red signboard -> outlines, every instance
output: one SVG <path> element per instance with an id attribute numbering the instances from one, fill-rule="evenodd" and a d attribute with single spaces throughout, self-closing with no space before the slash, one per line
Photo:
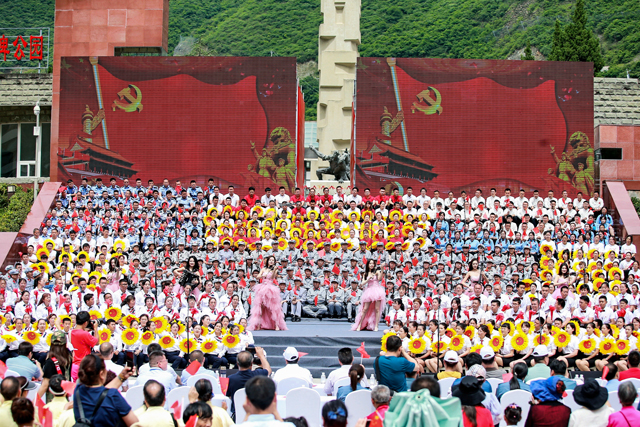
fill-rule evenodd
<path id="1" fill-rule="evenodd" d="M 58 160 L 60 177 L 110 177 L 162 181 L 165 177 L 171 181 L 180 180 L 183 185 L 192 179 L 204 184 L 210 177 L 220 186 L 234 185 L 242 195 L 250 185 L 258 188 L 284 186 L 290 192 L 297 184 L 297 90 L 295 58 L 171 57 L 62 57 Z"/>
<path id="2" fill-rule="evenodd" d="M 363 188 L 395 187 L 447 191 L 472 190 L 489 187 L 547 191 L 567 189 L 574 194 L 580 191 L 591 194 L 594 183 L 593 126 L 593 72 L 591 63 L 574 63 L 452 59 L 360 58 L 357 73 L 357 93 L 355 103 L 355 184 Z"/>
<path id="3" fill-rule="evenodd" d="M 3 61 L 7 61 L 7 55 L 13 56 L 17 61 L 26 60 L 43 60 L 43 54 L 44 36 L 24 36 L 19 35 L 14 38 L 13 42 L 10 42 L 10 39 L 3 34 L 0 38 L 0 53 L 3 57 Z M 14 46 L 12 51 L 10 45 Z"/>

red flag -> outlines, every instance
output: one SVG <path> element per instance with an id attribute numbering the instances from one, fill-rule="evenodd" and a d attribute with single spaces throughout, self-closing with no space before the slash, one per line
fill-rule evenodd
<path id="1" fill-rule="evenodd" d="M 227 377 L 223 378 L 219 378 L 219 381 L 221 388 L 223 396 L 224 394 L 225 396 L 229 385 L 229 378 Z"/>
<path id="2" fill-rule="evenodd" d="M 191 362 L 191 363 L 186 369 L 187 372 L 192 376 L 196 374 L 200 368 L 202 366 L 200 362 L 196 360 L 195 360 Z"/>
<path id="3" fill-rule="evenodd" d="M 360 354 L 363 359 L 367 359 L 371 357 L 370 356 L 366 351 L 365 348 L 365 344 L 366 343 L 362 342 L 360 347 L 355 350 Z"/>
<path id="4" fill-rule="evenodd" d="M 337 264 L 335 264 L 332 270 L 332 271 L 335 275 L 339 275 L 340 273 L 340 269 Z"/>
<path id="5" fill-rule="evenodd" d="M 178 400 L 171 405 L 171 409 L 173 410 L 174 417 L 177 421 L 177 419 L 181 419 L 182 411 L 182 407 L 181 402 L 182 401 Z"/>
<path id="6" fill-rule="evenodd" d="M 4 362 L 0 361 L 0 378 L 4 378 L 6 370 L 7 370 L 6 364 Z"/>
<path id="7" fill-rule="evenodd" d="M 318 303 L 318 297 L 317 295 L 314 299 L 314 303 L 317 307 Z"/>
<path id="8" fill-rule="evenodd" d="M 39 421 L 41 425 L 45 426 L 46 418 L 50 418 L 49 419 L 50 423 L 49 424 L 51 427 L 52 423 L 52 417 L 51 412 L 47 409 L 45 409 L 45 404 L 41 397 L 38 395 L 36 395 L 35 400 L 35 404 L 38 409 Z M 47 417 L 47 412 L 49 416 Z"/>
<path id="9" fill-rule="evenodd" d="M 606 375 L 607 376 L 609 372 L 609 368 L 605 365 L 602 372 L 602 377 L 600 378 L 605 379 L 606 379 Z"/>
<path id="10" fill-rule="evenodd" d="M 198 420 L 198 416 L 196 415 L 192 415 L 187 422 L 186 424 L 185 422 L 185 427 L 195 427 L 197 424 Z"/>

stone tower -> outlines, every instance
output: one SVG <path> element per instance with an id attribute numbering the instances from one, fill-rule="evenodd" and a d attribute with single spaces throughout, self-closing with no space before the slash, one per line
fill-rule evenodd
<path id="1" fill-rule="evenodd" d="M 323 15 L 323 21 L 319 29 L 319 54 L 318 63 L 320 79 L 319 84 L 319 98 L 317 114 L 319 152 L 329 155 L 333 150 L 349 148 L 351 136 L 352 114 L 352 106 L 356 73 L 356 63 L 359 56 L 358 47 L 361 41 L 360 22 L 361 0 L 321 0 L 321 11 Z M 326 162 L 318 161 L 312 167 L 312 177 L 318 165 L 322 166 Z"/>

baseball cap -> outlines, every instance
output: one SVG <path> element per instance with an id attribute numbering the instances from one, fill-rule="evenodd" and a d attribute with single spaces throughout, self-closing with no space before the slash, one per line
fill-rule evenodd
<path id="1" fill-rule="evenodd" d="M 67 343 L 67 338 L 66 334 L 62 331 L 57 331 L 52 334 L 51 340 L 51 344 L 64 345 L 68 344 Z"/>
<path id="2" fill-rule="evenodd" d="M 534 350 L 532 355 L 535 357 L 545 357 L 549 355 L 549 354 L 547 346 L 541 344 L 541 345 L 536 346 Z"/>
<path id="3" fill-rule="evenodd" d="M 457 363 L 459 359 L 458 356 L 458 355 L 455 351 L 451 350 L 450 350 L 446 352 L 444 356 L 444 361 L 450 363 Z"/>
<path id="4" fill-rule="evenodd" d="M 295 347 L 287 347 L 284 352 L 283 355 L 285 359 L 285 360 L 290 362 L 298 360 L 299 357 L 298 352 Z"/>
<path id="5" fill-rule="evenodd" d="M 483 347 L 480 352 L 480 357 L 481 355 L 482 360 L 487 360 L 491 359 L 495 357 L 495 353 L 493 349 L 489 347 Z"/>

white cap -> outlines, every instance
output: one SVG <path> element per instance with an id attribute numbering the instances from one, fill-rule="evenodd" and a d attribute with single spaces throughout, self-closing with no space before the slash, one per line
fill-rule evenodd
<path id="1" fill-rule="evenodd" d="M 450 350 L 446 352 L 444 356 L 444 361 L 450 363 L 457 363 L 459 359 L 458 354 L 454 351 Z"/>
<path id="2" fill-rule="evenodd" d="M 533 357 L 545 357 L 549 355 L 548 349 L 547 346 L 543 345 L 539 345 L 537 346 L 536 346 L 533 352 Z"/>
<path id="3" fill-rule="evenodd" d="M 493 349 L 490 347 L 486 346 L 481 349 L 480 354 L 482 360 L 486 360 L 491 359 L 495 357 L 495 353 Z"/>
<path id="4" fill-rule="evenodd" d="M 299 356 L 298 352 L 295 347 L 287 347 L 284 352 L 283 355 L 286 361 L 290 361 L 289 362 L 298 360 Z"/>

